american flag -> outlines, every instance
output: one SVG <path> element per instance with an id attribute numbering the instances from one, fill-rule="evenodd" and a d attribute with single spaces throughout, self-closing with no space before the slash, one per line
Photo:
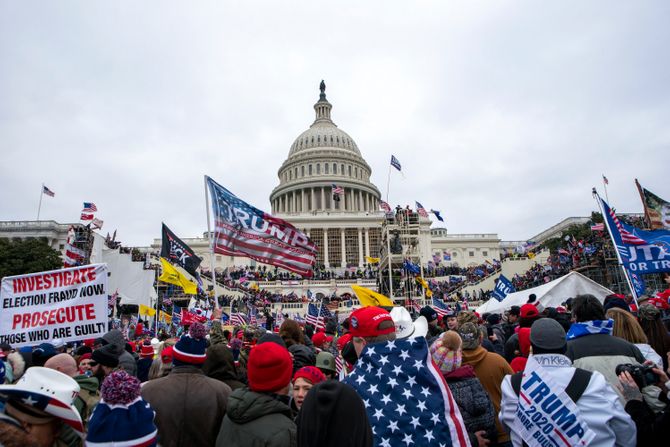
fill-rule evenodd
<path id="1" fill-rule="evenodd" d="M 82 212 L 96 212 L 98 211 L 96 206 L 94 203 L 88 202 L 83 202 L 83 207 Z"/>
<path id="2" fill-rule="evenodd" d="M 91 223 L 92 228 L 95 229 L 101 229 L 103 225 L 104 222 L 102 220 L 95 218 L 94 218 Z"/>
<path id="3" fill-rule="evenodd" d="M 420 313 L 422 307 L 421 306 L 416 300 L 412 300 L 412 307 L 417 314 Z"/>
<path id="4" fill-rule="evenodd" d="M 117 291 L 113 294 L 108 296 L 108 306 L 110 307 L 114 307 L 116 306 L 116 302 L 118 295 L 118 291 Z"/>
<path id="5" fill-rule="evenodd" d="M 604 223 L 600 223 L 593 225 L 590 227 L 591 231 L 604 231 Z"/>
<path id="6" fill-rule="evenodd" d="M 46 186 L 43 185 L 43 189 L 42 192 L 48 196 L 53 197 L 55 196 L 55 193 Z"/>
<path id="7" fill-rule="evenodd" d="M 230 316 L 225 312 L 222 311 L 221 320 L 222 323 L 225 323 L 229 321 L 230 320 Z"/>
<path id="8" fill-rule="evenodd" d="M 417 201 L 414 203 L 416 204 L 417 212 L 419 215 L 425 218 L 428 218 L 428 214 L 424 207 Z"/>
<path id="9" fill-rule="evenodd" d="M 87 220 L 93 220 L 94 216 L 93 214 L 81 213 L 80 220 L 84 221 Z"/>
<path id="10" fill-rule="evenodd" d="M 603 179 L 603 183 L 606 185 L 610 184 L 609 183 L 609 182 L 606 176 L 603 173 L 602 177 Z"/>
<path id="11" fill-rule="evenodd" d="M 249 311 L 249 321 L 251 325 L 256 325 L 258 324 L 257 315 L 257 311 L 255 307 L 251 307 Z"/>
<path id="12" fill-rule="evenodd" d="M 383 201 L 380 201 L 379 204 L 380 208 L 387 213 L 393 212 L 390 206 L 387 202 Z"/>
<path id="13" fill-rule="evenodd" d="M 344 362 L 341 356 L 341 355 L 338 354 L 335 358 L 336 371 L 338 375 L 339 376 L 344 366 Z"/>
<path id="14" fill-rule="evenodd" d="M 433 305 L 431 306 L 439 315 L 444 316 L 450 313 L 451 311 L 448 307 L 440 298 L 434 297 L 433 300 Z"/>
<path id="15" fill-rule="evenodd" d="M 303 276 L 312 276 L 318 247 L 302 232 L 286 221 L 273 217 L 243 201 L 209 177 L 205 177 L 211 195 L 215 226 L 213 251 L 224 255 L 248 257 L 257 261 L 286 269 Z"/>
<path id="16" fill-rule="evenodd" d="M 356 364 L 354 371 L 342 381 L 354 388 L 363 400 L 374 437 L 374 445 L 382 447 L 401 446 L 471 446 L 461 414 L 441 373 L 433 364 L 425 338 L 421 337 L 414 339 L 397 340 L 366 345 Z"/>
<path id="17" fill-rule="evenodd" d="M 325 327 L 323 315 L 324 306 L 320 306 L 321 313 L 315 304 L 309 303 L 308 306 L 308 311 L 306 317 L 306 322 L 316 327 L 317 329 Z"/>
<path id="18" fill-rule="evenodd" d="M 615 213 L 604 200 L 600 199 L 602 203 L 605 210 L 609 215 L 616 228 L 609 228 L 613 232 L 617 231 L 620 234 L 622 242 L 629 245 L 649 245 L 646 241 L 638 237 L 632 233 L 625 229 L 623 225 L 618 218 Z"/>
<path id="19" fill-rule="evenodd" d="M 399 171 L 401 171 L 401 165 L 398 159 L 393 155 L 392 154 L 390 164 Z"/>
<path id="20" fill-rule="evenodd" d="M 344 188 L 335 184 L 332 184 L 332 193 L 338 195 L 343 195 L 344 193 Z"/>
<path id="21" fill-rule="evenodd" d="M 247 323 L 245 314 L 238 312 L 233 312 L 230 317 L 230 321 L 231 325 L 235 326 L 239 326 L 246 325 Z"/>

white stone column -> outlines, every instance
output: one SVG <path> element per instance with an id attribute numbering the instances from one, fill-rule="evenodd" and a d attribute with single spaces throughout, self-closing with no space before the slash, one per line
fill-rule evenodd
<path id="1" fill-rule="evenodd" d="M 323 187 L 321 187 L 321 205 L 320 209 L 322 210 L 326 210 L 325 203 L 325 188 Z"/>
<path id="2" fill-rule="evenodd" d="M 358 238 L 359 258 L 359 266 L 363 266 L 364 265 L 363 252 L 363 243 L 362 245 L 363 240 L 362 236 L 362 232 L 361 228 L 358 228 Z"/>
<path id="3" fill-rule="evenodd" d="M 340 231 L 341 237 L 341 267 L 344 268 L 346 267 L 346 249 L 345 234 L 345 230 L 343 227 Z"/>
<path id="4" fill-rule="evenodd" d="M 364 211 L 365 209 L 363 198 L 363 193 L 360 189 L 359 191 L 359 202 L 358 211 Z"/>
<path id="5" fill-rule="evenodd" d="M 324 264 L 325 268 L 330 268 L 329 258 L 328 253 L 328 230 L 324 228 L 323 233 L 323 241 L 324 239 L 323 247 L 324 253 L 323 251 L 324 259 Z"/>
<path id="6" fill-rule="evenodd" d="M 369 228 L 365 228 L 365 256 L 371 257 L 370 251 L 369 234 Z"/>
<path id="7" fill-rule="evenodd" d="M 302 199 L 302 208 L 301 210 L 303 213 L 307 211 L 307 198 L 306 189 L 301 189 Z"/>
<path id="8" fill-rule="evenodd" d="M 311 210 L 316 210 L 315 199 L 315 189 L 313 186 L 311 189 L 310 187 L 311 193 Z"/>

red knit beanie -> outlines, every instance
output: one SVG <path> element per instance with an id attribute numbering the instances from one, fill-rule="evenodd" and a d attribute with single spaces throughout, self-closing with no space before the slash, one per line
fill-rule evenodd
<path id="1" fill-rule="evenodd" d="M 140 352 L 140 357 L 143 358 L 150 358 L 154 356 L 154 350 L 149 340 L 145 340 L 145 342 L 141 345 Z"/>
<path id="2" fill-rule="evenodd" d="M 250 353 L 247 363 L 247 372 L 249 388 L 253 391 L 260 392 L 272 392 L 277 391 L 289 385 L 293 370 L 293 362 L 287 349 L 275 343 L 262 343 L 253 348 Z"/>
<path id="3" fill-rule="evenodd" d="M 325 376 L 319 369 L 314 366 L 305 366 L 297 370 L 293 378 L 294 383 L 298 378 L 302 378 L 314 385 L 326 380 Z"/>

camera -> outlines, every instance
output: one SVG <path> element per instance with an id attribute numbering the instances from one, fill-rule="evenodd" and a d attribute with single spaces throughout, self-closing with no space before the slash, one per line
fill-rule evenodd
<path id="1" fill-rule="evenodd" d="M 621 364 L 616 366 L 615 372 L 618 377 L 623 372 L 628 372 L 632 377 L 639 388 L 641 389 L 649 385 L 657 383 L 660 379 L 658 375 L 651 370 L 653 366 L 645 365 Z"/>

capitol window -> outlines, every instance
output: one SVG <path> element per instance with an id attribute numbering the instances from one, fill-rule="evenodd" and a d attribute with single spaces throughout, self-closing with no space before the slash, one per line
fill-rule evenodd
<path id="1" fill-rule="evenodd" d="M 348 167 L 348 174 L 351 178 L 352 174 L 352 168 L 350 164 Z"/>
<path id="2" fill-rule="evenodd" d="M 357 166 L 354 170 L 355 174 L 354 175 L 357 179 L 358 177 L 358 169 Z"/>
<path id="3" fill-rule="evenodd" d="M 302 166 L 301 167 L 301 177 L 304 177 L 305 175 L 305 169 L 304 165 Z"/>
<path id="4" fill-rule="evenodd" d="M 333 163 L 332 167 L 333 173 L 333 174 L 337 174 L 337 167 L 336 163 Z"/>
<path id="5" fill-rule="evenodd" d="M 475 256 L 475 252 L 473 251 L 469 251 L 469 255 L 470 257 L 474 257 Z"/>
<path id="6" fill-rule="evenodd" d="M 316 173 L 319 174 L 320 174 L 320 164 L 317 164 L 316 167 Z"/>
<path id="7" fill-rule="evenodd" d="M 324 165 L 324 172 L 325 174 L 329 174 L 329 165 L 330 164 L 326 163 Z"/>
<path id="8" fill-rule="evenodd" d="M 341 175 L 344 175 L 345 173 L 345 169 L 344 164 L 341 164 Z"/>
<path id="9" fill-rule="evenodd" d="M 294 169 L 294 174 L 293 176 L 296 180 L 298 176 L 298 171 L 297 167 L 295 168 Z"/>
<path id="10" fill-rule="evenodd" d="M 311 163 L 308 167 L 308 175 L 310 175 L 311 177 L 312 173 L 312 166 Z"/>
<path id="11" fill-rule="evenodd" d="M 488 256 L 488 252 L 487 251 L 483 251 L 482 254 L 484 257 Z"/>

